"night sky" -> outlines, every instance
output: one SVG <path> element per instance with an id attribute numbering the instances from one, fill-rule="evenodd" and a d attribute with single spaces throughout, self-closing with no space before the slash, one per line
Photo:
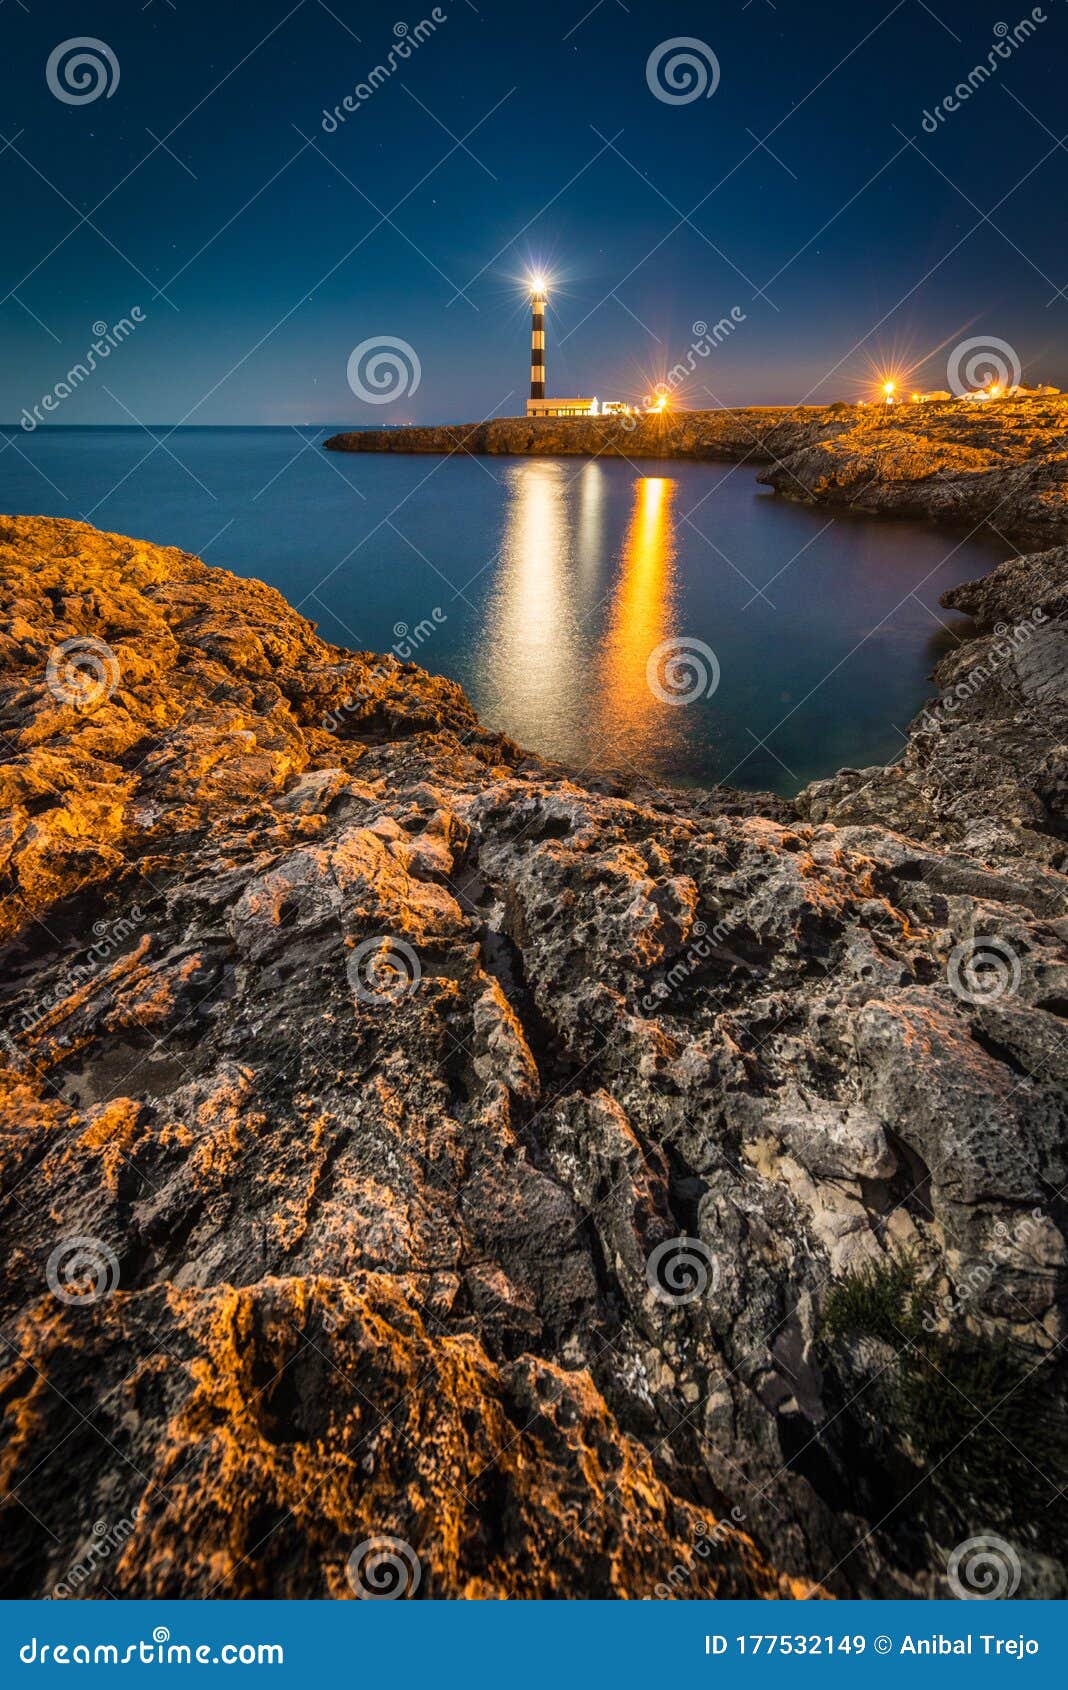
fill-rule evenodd
<path id="1" fill-rule="evenodd" d="M 3 203 L 0 418 L 13 423 L 87 351 L 95 331 L 139 308 L 145 321 L 53 419 L 63 423 L 368 423 L 460 419 L 521 412 L 527 390 L 527 322 L 523 278 L 534 264 L 550 274 L 549 391 L 638 398 L 689 351 L 696 323 L 745 316 L 679 396 L 690 404 L 857 399 L 892 365 L 917 387 L 945 388 L 947 355 L 963 338 L 995 336 L 1015 349 L 1025 380 L 1068 386 L 1068 151 L 1061 141 L 1068 35 L 1065 0 L 1045 0 L 1038 26 L 944 122 L 922 121 L 1032 8 L 1023 1 L 722 0 L 717 6 L 592 0 L 444 0 L 442 22 L 329 134 L 322 121 L 432 8 L 311 0 L 4 1 L 0 10 L 6 85 L 0 144 Z M 418 390 L 385 407 L 358 399 L 345 377 L 353 347 L 386 336 L 409 343 L 422 369 Z M 107 43 L 120 72 L 111 95 L 69 104 L 49 90 L 45 65 L 60 42 L 85 35 Z M 651 92 L 646 66 L 656 47 L 693 36 L 714 53 L 720 77 L 713 96 L 669 104 Z"/>

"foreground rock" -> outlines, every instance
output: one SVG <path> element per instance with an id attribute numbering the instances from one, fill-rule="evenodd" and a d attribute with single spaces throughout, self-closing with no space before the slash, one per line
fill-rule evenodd
<path id="1" fill-rule="evenodd" d="M 962 851 L 1046 885 L 1045 868 L 1063 873 L 1068 862 L 1065 840 L 1068 789 L 1068 548 L 1060 547 L 1007 562 L 980 581 L 962 584 L 942 596 L 944 605 L 976 619 L 969 637 L 954 636 L 954 647 L 935 671 L 942 693 L 917 718 L 902 756 L 892 766 L 840 772 L 829 780 L 815 783 L 797 800 L 798 813 L 813 821 L 887 824 L 945 848 Z"/>
<path id="2" fill-rule="evenodd" d="M 982 403 L 956 401 L 899 405 L 770 407 L 682 412 L 660 416 L 577 419 L 502 419 L 471 425 L 370 430 L 336 435 L 325 442 L 328 449 L 356 452 L 405 452 L 617 456 L 632 458 L 705 458 L 768 465 L 759 479 L 790 499 L 882 515 L 930 519 L 990 528 L 1011 539 L 1038 546 L 1068 539 L 1068 395 L 1047 394 Z"/>
<path id="3" fill-rule="evenodd" d="M 898 769 L 842 775 L 761 817 L 757 803 L 588 791 L 480 726 L 457 687 L 392 661 L 330 647 L 272 591 L 187 556 L 66 522 L 0 518 L 5 815 L 3 1161 L 3 1594 L 346 1596 L 382 1572 L 359 1546 L 389 1536 L 397 1575 L 420 1597 L 945 1595 L 949 1552 L 980 1532 L 1005 1538 L 1020 1595 L 1068 1595 L 1062 1562 L 1063 1220 L 1068 1082 L 1063 664 L 1058 665 L 1068 552 L 1022 560 L 957 595 L 982 625 L 1031 618 L 990 682 L 916 732 Z M 1003 636 L 986 632 L 947 661 L 954 681 Z"/>

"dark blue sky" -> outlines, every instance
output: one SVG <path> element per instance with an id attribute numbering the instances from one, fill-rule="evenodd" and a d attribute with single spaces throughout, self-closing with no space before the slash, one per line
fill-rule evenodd
<path id="1" fill-rule="evenodd" d="M 689 350 L 695 321 L 714 322 L 736 308 L 745 321 L 698 369 L 685 397 L 692 403 L 854 398 L 870 390 L 874 371 L 930 357 L 915 384 L 945 387 L 947 354 L 962 338 L 998 336 L 1016 350 L 1026 380 L 1068 381 L 1068 252 L 1064 221 L 1068 158 L 1061 136 L 1068 39 L 1066 0 L 1044 0 L 1045 21 L 931 135 L 922 120 L 1031 8 L 1021 0 L 747 0 L 708 5 L 584 0 L 444 0 L 445 19 L 333 134 L 321 122 L 431 6 L 312 0 L 5 1 L 0 12 L 5 84 L 0 163 L 3 206 L 0 417 L 13 422 L 89 350 L 95 322 L 112 323 L 139 305 L 146 321 L 54 416 L 63 423 L 166 422 L 371 422 L 465 418 L 521 410 L 526 391 L 527 325 L 521 279 L 531 260 L 551 273 L 549 389 L 637 397 Z M 385 336 L 408 341 L 422 366 L 418 392 L 382 407 L 359 400 L 345 378 L 353 346 Z M 108 43 L 120 70 L 112 96 L 68 105 L 48 89 L 45 64 L 58 43 L 87 34 Z M 670 105 L 651 92 L 645 67 L 657 44 L 686 35 L 708 44 L 721 69 L 714 96 Z"/>

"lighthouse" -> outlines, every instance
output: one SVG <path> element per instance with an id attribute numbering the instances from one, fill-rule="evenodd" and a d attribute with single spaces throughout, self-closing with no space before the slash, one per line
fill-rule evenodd
<path id="1" fill-rule="evenodd" d="M 534 401 L 545 400 L 545 313 L 547 301 L 545 281 L 541 276 L 533 278 L 531 300 L 532 310 L 530 399 Z"/>
<path id="2" fill-rule="evenodd" d="M 530 277 L 531 321 L 530 393 L 526 408 L 526 417 L 581 417 L 628 412 L 631 407 L 620 401 L 598 401 L 597 397 L 546 398 L 545 329 L 545 317 L 547 302 L 547 281 L 543 275 Z"/>

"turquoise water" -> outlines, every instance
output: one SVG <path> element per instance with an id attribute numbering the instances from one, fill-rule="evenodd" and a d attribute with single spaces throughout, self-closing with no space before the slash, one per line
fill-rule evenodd
<path id="1" fill-rule="evenodd" d="M 843 765 L 862 766 L 897 756 L 906 724 L 931 691 L 927 676 L 955 618 L 938 608 L 939 593 L 994 566 L 1006 552 L 1001 543 L 792 506 L 757 486 L 754 467 L 680 462 L 350 455 L 322 451 L 329 429 L 44 429 L 0 431 L 0 509 L 86 519 L 103 528 L 186 548 L 214 564 L 272 583 L 332 640 L 353 647 L 396 651 L 462 683 L 486 724 L 576 768 L 636 770 L 656 781 L 730 784 L 788 792 Z"/>

